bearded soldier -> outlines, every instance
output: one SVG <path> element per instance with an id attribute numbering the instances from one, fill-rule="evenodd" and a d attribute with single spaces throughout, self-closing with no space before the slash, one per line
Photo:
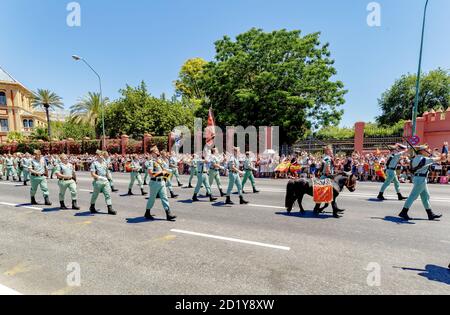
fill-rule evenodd
<path id="1" fill-rule="evenodd" d="M 199 201 L 198 197 L 198 193 L 199 193 L 202 186 L 203 185 L 205 186 L 206 190 L 206 196 L 209 197 L 211 203 L 217 200 L 217 198 L 214 198 L 212 195 L 211 189 L 207 175 L 207 162 L 204 156 L 202 156 L 202 158 L 198 160 L 197 161 L 197 183 L 192 200 L 195 202 Z"/>
<path id="2" fill-rule="evenodd" d="M 137 155 L 133 155 L 131 159 L 131 166 L 130 181 L 128 189 L 128 195 L 131 196 L 133 195 L 132 190 L 135 181 L 137 181 L 139 186 L 141 190 L 141 193 L 143 196 L 147 194 L 144 190 L 144 186 L 141 175 L 142 168 L 141 163 L 138 158 Z"/>
<path id="3" fill-rule="evenodd" d="M 382 201 L 386 200 L 384 197 L 384 193 L 387 188 L 393 183 L 399 200 L 401 201 L 407 198 L 403 197 L 400 191 L 400 183 L 398 179 L 396 171 L 397 171 L 397 167 L 403 154 L 407 153 L 407 147 L 401 144 L 397 144 L 393 146 L 388 147 L 392 150 L 391 155 L 390 155 L 386 164 L 387 172 L 386 170 L 387 177 L 384 183 L 381 188 L 381 189 L 377 198 Z"/>
<path id="4" fill-rule="evenodd" d="M 67 156 L 64 154 L 62 154 L 59 159 L 60 163 L 56 167 L 55 174 L 58 180 L 58 184 L 60 192 L 59 194 L 60 206 L 60 210 L 66 210 L 68 209 L 65 204 L 65 194 L 68 188 L 71 194 L 72 206 L 72 210 L 80 210 L 77 204 L 77 191 L 76 176 L 75 172 L 74 167 L 68 160 Z"/>
<path id="5" fill-rule="evenodd" d="M 399 216 L 405 220 L 411 220 L 408 213 L 415 200 L 420 196 L 424 207 L 428 215 L 430 221 L 441 218 L 442 214 L 434 214 L 431 208 L 429 191 L 427 183 L 431 165 L 437 162 L 443 161 L 445 156 L 437 157 L 428 157 L 429 154 L 427 145 L 423 145 L 415 148 L 417 154 L 411 162 L 411 169 L 414 175 L 413 182 L 413 189 L 405 204 L 403 209 Z"/>
<path id="6" fill-rule="evenodd" d="M 96 201 L 100 193 L 104 195 L 108 210 L 108 214 L 113 215 L 117 215 L 117 211 L 113 210 L 112 204 L 111 193 L 111 188 L 110 181 L 108 177 L 108 165 L 104 158 L 104 152 L 97 151 L 97 159 L 92 163 L 91 168 L 91 175 L 94 181 L 93 182 L 94 191 L 92 195 L 91 200 L 90 213 L 94 214 L 98 213 L 95 206 Z"/>
<path id="7" fill-rule="evenodd" d="M 234 148 L 233 152 L 233 156 L 231 156 L 228 162 L 229 180 L 228 188 L 226 198 L 226 205 L 231 205 L 235 204 L 231 200 L 231 195 L 235 184 L 237 188 L 239 195 L 241 205 L 249 203 L 244 200 L 242 192 L 242 187 L 240 179 L 240 174 L 242 173 L 239 169 L 239 148 Z"/>
<path id="8" fill-rule="evenodd" d="M 210 158 L 209 177 L 209 184 L 212 188 L 212 185 L 215 181 L 220 192 L 221 197 L 222 197 L 226 196 L 222 189 L 221 181 L 220 176 L 220 171 L 223 167 L 220 164 L 220 158 L 218 154 L 218 149 L 213 147 Z"/>
<path id="9" fill-rule="evenodd" d="M 177 217 L 171 214 L 169 201 L 167 195 L 166 186 L 166 182 L 164 178 L 171 175 L 164 168 L 161 162 L 160 155 L 159 151 L 157 147 L 153 147 L 150 152 L 151 152 L 152 158 L 149 162 L 149 166 L 148 171 L 150 178 L 150 196 L 147 203 L 146 208 L 145 218 L 148 220 L 154 220 L 154 216 L 150 213 L 153 207 L 157 196 L 159 196 L 166 214 L 167 221 L 174 221 Z"/>
<path id="10" fill-rule="evenodd" d="M 48 171 L 46 167 L 46 162 L 42 155 L 40 150 L 36 150 L 34 153 L 34 158 L 32 160 L 28 169 L 31 176 L 31 204 L 36 205 L 38 204 L 35 198 L 37 192 L 37 188 L 40 187 L 41 191 L 42 191 L 46 206 L 52 205 L 49 198 L 49 192 L 48 188 L 47 179 Z"/>
<path id="11" fill-rule="evenodd" d="M 253 172 L 258 170 L 253 166 L 253 162 L 251 160 L 250 156 L 250 152 L 246 152 L 246 157 L 244 161 L 244 175 L 242 183 L 242 188 L 244 195 L 245 193 L 244 189 L 247 181 L 248 180 L 250 180 L 253 189 L 253 193 L 259 193 L 259 192 L 256 188 L 255 178 L 254 177 Z"/>

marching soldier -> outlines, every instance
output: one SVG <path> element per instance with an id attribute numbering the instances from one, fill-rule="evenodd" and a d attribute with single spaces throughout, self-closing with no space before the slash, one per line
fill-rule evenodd
<path id="1" fill-rule="evenodd" d="M 133 155 L 131 159 L 131 166 L 130 181 L 128 189 L 128 195 L 131 196 L 133 195 L 132 190 L 134 184 L 137 179 L 137 181 L 139 186 L 141 190 L 141 194 L 145 197 L 146 193 L 144 190 L 144 186 L 141 175 L 142 168 L 141 163 L 138 159 L 137 155 Z"/>
<path id="2" fill-rule="evenodd" d="M 192 154 L 192 157 L 189 164 L 190 164 L 189 173 L 190 171 L 189 183 L 188 188 L 194 188 L 192 185 L 192 179 L 195 177 L 193 176 L 197 176 L 197 156 L 194 154 Z"/>
<path id="3" fill-rule="evenodd" d="M 331 146 L 326 146 L 324 149 L 324 156 L 322 160 L 321 175 L 321 180 L 326 179 L 334 175 L 334 165 L 333 154 L 333 150 Z"/>
<path id="4" fill-rule="evenodd" d="M 384 183 L 381 188 L 381 189 L 377 198 L 382 201 L 386 200 L 384 196 L 384 193 L 389 186 L 393 183 L 398 197 L 398 201 L 407 200 L 402 195 L 400 191 L 400 183 L 396 171 L 397 171 L 397 167 L 403 154 L 407 153 L 407 147 L 401 144 L 397 144 L 393 146 L 388 147 L 392 150 L 391 155 L 390 155 L 386 164 L 387 172 L 386 170 L 387 177 Z"/>
<path id="5" fill-rule="evenodd" d="M 0 155 L 0 180 L 3 180 L 4 172 L 4 167 L 5 159 L 3 155 Z"/>
<path id="6" fill-rule="evenodd" d="M 217 200 L 217 198 L 214 198 L 212 195 L 211 189 L 207 175 L 207 162 L 204 156 L 202 156 L 202 158 L 198 160 L 197 161 L 197 183 L 196 187 L 194 191 L 194 195 L 192 199 L 195 203 L 199 201 L 198 197 L 198 193 L 199 193 L 202 186 L 203 185 L 205 186 L 207 194 L 205 195 L 210 198 L 210 202 L 213 202 Z"/>
<path id="7" fill-rule="evenodd" d="M 31 204 L 36 205 L 38 204 L 35 198 L 37 192 L 37 188 L 40 187 L 41 191 L 42 191 L 46 206 L 51 206 L 52 204 L 50 201 L 47 180 L 48 171 L 46 166 L 46 162 L 39 149 L 34 152 L 34 159 L 32 159 L 28 168 L 29 172 L 31 175 Z"/>
<path id="8" fill-rule="evenodd" d="M 174 176 L 175 177 L 177 181 L 178 186 L 181 187 L 184 185 L 180 182 L 180 177 L 178 167 L 178 159 L 174 156 L 173 152 L 172 154 L 169 154 L 169 167 L 173 175 L 172 180 Z"/>
<path id="9" fill-rule="evenodd" d="M 18 181 L 21 182 L 22 180 L 23 167 L 22 162 L 22 154 L 20 153 L 16 153 L 14 159 L 15 169 L 17 176 Z"/>
<path id="10" fill-rule="evenodd" d="M 72 206 L 72 210 L 80 210 L 77 204 L 77 191 L 76 176 L 75 172 L 74 167 L 68 160 L 67 156 L 64 154 L 62 154 L 59 159 L 60 163 L 56 167 L 55 174 L 58 180 L 58 184 L 60 192 L 59 194 L 60 206 L 60 210 L 66 210 L 68 209 L 65 204 L 65 194 L 68 188 L 71 194 Z"/>
<path id="11" fill-rule="evenodd" d="M 6 172 L 6 180 L 9 181 L 10 175 L 12 178 L 14 182 L 16 180 L 16 176 L 14 164 L 14 159 L 11 154 L 8 154 L 5 160 Z"/>
<path id="12" fill-rule="evenodd" d="M 25 186 L 29 185 L 27 184 L 30 179 L 29 167 L 31 162 L 31 155 L 27 152 L 21 160 L 21 165 L 23 169 L 23 182 L 24 186 Z"/>
<path id="13" fill-rule="evenodd" d="M 104 158 L 104 152 L 97 151 L 97 160 L 92 163 L 91 168 L 91 175 L 94 181 L 93 182 L 94 191 L 92 195 L 91 201 L 90 212 L 93 214 L 99 213 L 98 212 L 95 207 L 96 200 L 101 192 L 104 196 L 107 206 L 108 210 L 108 214 L 113 215 L 117 215 L 117 211 L 113 210 L 112 204 L 110 178 L 108 177 L 109 173 L 108 169 L 108 165 Z"/>
<path id="14" fill-rule="evenodd" d="M 52 155 L 51 158 L 50 162 L 51 168 L 50 179 L 54 179 L 53 178 L 56 172 L 58 166 L 60 162 L 60 160 L 56 155 Z"/>
<path id="15" fill-rule="evenodd" d="M 150 160 L 148 171 L 150 178 L 150 196 L 147 203 L 146 208 L 145 218 L 148 220 L 154 220 L 154 216 L 150 213 L 153 207 L 157 196 L 159 196 L 166 214 L 167 221 L 175 221 L 176 218 L 177 217 L 171 214 L 169 201 L 167 195 L 166 186 L 166 182 L 164 178 L 171 175 L 163 167 L 161 162 L 160 155 L 159 151 L 157 147 L 153 147 L 150 151 L 152 156 L 152 160 Z"/>
<path id="16" fill-rule="evenodd" d="M 242 183 L 242 190 L 245 195 L 245 193 L 244 188 L 247 181 L 249 179 L 253 188 L 253 193 L 258 193 L 260 192 L 256 189 L 256 185 L 254 176 L 253 172 L 258 170 L 253 166 L 253 164 L 250 157 L 250 152 L 246 152 L 246 157 L 244 163 L 244 175 Z"/>
<path id="17" fill-rule="evenodd" d="M 210 158 L 209 177 L 209 184 L 211 188 L 214 181 L 215 181 L 220 192 L 221 197 L 222 197 L 226 196 L 222 189 L 221 181 L 220 176 L 220 171 L 223 167 L 220 164 L 220 158 L 218 155 L 218 151 L 217 147 L 212 149 L 212 154 Z"/>
<path id="18" fill-rule="evenodd" d="M 175 199 L 176 198 L 179 196 L 175 194 L 173 190 L 172 179 L 173 174 L 169 166 L 169 164 L 167 156 L 167 152 L 163 151 L 160 157 L 159 158 L 159 162 L 162 166 L 165 171 L 171 175 L 165 178 L 166 184 L 166 186 L 169 191 L 171 198 Z"/>
<path id="19" fill-rule="evenodd" d="M 434 214 L 431 208 L 429 191 L 427 183 L 430 167 L 435 163 L 443 160 L 443 156 L 439 157 L 427 157 L 429 154 L 427 145 L 423 145 L 415 148 L 417 154 L 411 162 L 411 169 L 414 175 L 413 182 L 413 189 L 405 204 L 403 209 L 399 216 L 405 220 L 411 220 L 408 213 L 415 200 L 420 196 L 424 207 L 428 215 L 430 221 L 441 218 L 442 214 Z"/>
<path id="20" fill-rule="evenodd" d="M 105 150 L 102 154 L 102 156 L 105 161 L 107 165 L 108 180 L 110 184 L 111 190 L 113 192 L 118 192 L 119 190 L 114 188 L 114 183 L 111 171 L 112 167 L 112 162 L 108 152 L 106 151 Z"/>
<path id="21" fill-rule="evenodd" d="M 231 205 L 235 204 L 231 200 L 231 195 L 235 184 L 237 188 L 239 195 L 241 205 L 249 203 L 244 200 L 242 192 L 242 187 L 239 175 L 243 173 L 239 169 L 239 158 L 238 160 L 239 152 L 239 148 L 234 148 L 233 156 L 231 156 L 228 162 L 229 179 L 229 183 L 226 198 L 226 205 Z"/>
<path id="22" fill-rule="evenodd" d="M 146 154 L 144 164 L 143 166 L 145 175 L 144 176 L 144 186 L 148 184 L 150 183 L 146 181 L 149 179 L 149 175 L 148 170 L 150 165 L 150 161 L 151 157 L 147 155 Z"/>

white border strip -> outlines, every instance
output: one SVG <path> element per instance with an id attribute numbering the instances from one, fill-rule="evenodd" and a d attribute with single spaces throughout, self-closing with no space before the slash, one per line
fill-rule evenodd
<path id="1" fill-rule="evenodd" d="M 17 207 L 27 209 L 42 211 L 44 209 L 42 208 L 35 207 L 29 206 L 21 206 L 20 204 L 16 204 L 4 202 L 0 202 L 0 205 L 3 205 L 13 207 Z"/>
<path id="2" fill-rule="evenodd" d="M 172 229 L 171 232 L 190 235 L 208 238 L 221 240 L 252 245 L 271 248 L 276 249 L 288 251 L 290 251 L 290 247 L 280 246 L 268 244 L 257 242 L 243 240 L 232 238 L 218 236 L 206 234 L 187 231 L 182 230 Z"/>
<path id="3" fill-rule="evenodd" d="M 9 296 L 18 295 L 22 295 L 22 294 L 14 290 L 0 284 L 0 296 Z"/>

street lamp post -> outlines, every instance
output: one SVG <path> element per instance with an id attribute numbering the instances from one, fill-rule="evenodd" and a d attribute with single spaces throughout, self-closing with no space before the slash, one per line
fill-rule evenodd
<path id="1" fill-rule="evenodd" d="M 422 32 L 420 51 L 419 60 L 418 72 L 417 77 L 416 88 L 416 92 L 413 110 L 413 116 L 412 123 L 413 121 L 412 130 L 412 136 L 416 136 L 417 132 L 417 124 L 418 108 L 419 102 L 420 84 L 421 74 L 422 58 L 424 39 L 426 20 L 427 9 L 429 0 L 426 0 L 423 19 Z"/>
<path id="2" fill-rule="evenodd" d="M 83 58 L 79 56 L 73 54 L 72 58 L 76 61 L 83 61 L 95 74 L 98 78 L 99 82 L 99 88 L 100 98 L 99 100 L 102 105 L 102 132 L 103 136 L 102 145 L 103 150 L 105 150 L 106 146 L 106 137 L 105 128 L 104 109 L 105 111 L 102 93 L 102 83 L 101 78 L 97 71 Z"/>

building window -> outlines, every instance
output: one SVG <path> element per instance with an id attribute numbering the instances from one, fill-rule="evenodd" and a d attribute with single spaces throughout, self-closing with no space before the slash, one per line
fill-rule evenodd
<path id="1" fill-rule="evenodd" d="M 8 132 L 9 130 L 9 124 L 7 119 L 0 119 L 0 131 L 3 132 Z"/>
<path id="2" fill-rule="evenodd" d="M 6 95 L 5 92 L 0 91 L 0 105 L 7 105 Z"/>
<path id="3" fill-rule="evenodd" d="M 34 121 L 30 119 L 31 120 L 25 119 L 23 121 L 23 127 L 26 129 L 30 128 L 30 129 L 34 127 Z"/>

